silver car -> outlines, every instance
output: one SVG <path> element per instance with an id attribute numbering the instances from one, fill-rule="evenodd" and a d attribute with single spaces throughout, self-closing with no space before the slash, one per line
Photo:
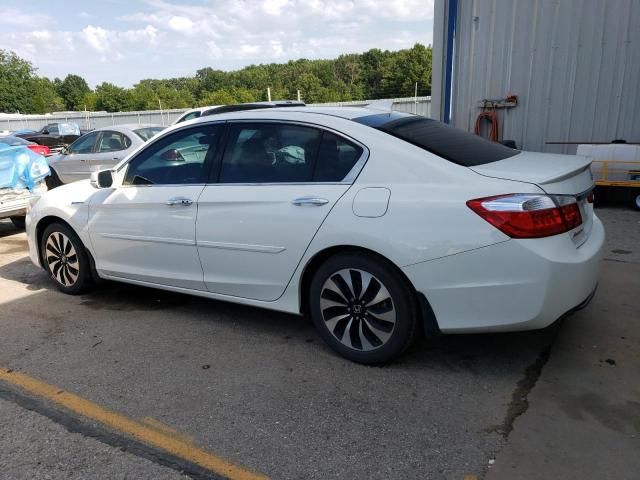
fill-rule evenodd
<path id="1" fill-rule="evenodd" d="M 49 164 L 52 171 L 52 176 L 47 178 L 49 188 L 83 179 L 88 179 L 92 172 L 111 168 L 144 143 L 166 127 L 153 124 L 124 124 L 120 125 L 105 127 L 94 130 L 77 139 L 64 151 L 60 154 L 49 158 Z"/>

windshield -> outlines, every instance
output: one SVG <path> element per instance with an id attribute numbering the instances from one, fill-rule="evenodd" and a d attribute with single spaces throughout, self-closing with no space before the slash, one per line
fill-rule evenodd
<path id="1" fill-rule="evenodd" d="M 24 145 L 28 145 L 33 143 L 18 137 L 8 136 L 6 137 L 0 137 L 0 143 L 5 144 L 11 146 Z"/>
<path id="2" fill-rule="evenodd" d="M 147 141 L 157 134 L 163 130 L 164 130 L 164 127 L 145 127 L 147 128 L 142 128 L 134 130 L 134 131 L 139 137 L 145 141 Z"/>
<path id="3" fill-rule="evenodd" d="M 490 163 L 517 155 L 519 151 L 485 139 L 479 136 L 460 129 L 455 128 L 433 119 L 404 113 L 393 112 L 391 113 L 377 114 L 354 118 L 354 121 L 367 125 L 394 136 L 459 165 L 470 167 Z"/>

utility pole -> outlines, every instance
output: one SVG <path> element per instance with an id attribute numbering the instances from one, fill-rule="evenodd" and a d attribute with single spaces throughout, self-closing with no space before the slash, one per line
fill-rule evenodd
<path id="1" fill-rule="evenodd" d="M 418 82 L 415 82 L 414 99 L 414 113 L 417 114 L 417 96 Z"/>
<path id="2" fill-rule="evenodd" d="M 268 101 L 271 102 L 271 92 L 270 87 L 267 87 L 267 91 Z"/>
<path id="3" fill-rule="evenodd" d="M 159 107 L 160 109 L 160 114 L 163 127 L 164 125 L 164 118 L 162 106 L 160 98 L 158 98 Z"/>
<path id="4" fill-rule="evenodd" d="M 297 101 L 301 101 L 301 94 L 299 88 L 297 91 Z"/>

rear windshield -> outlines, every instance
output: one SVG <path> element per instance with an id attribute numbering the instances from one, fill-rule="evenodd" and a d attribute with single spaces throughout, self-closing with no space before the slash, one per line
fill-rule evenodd
<path id="1" fill-rule="evenodd" d="M 134 130 L 135 133 L 141 138 L 145 141 L 147 141 L 154 136 L 163 130 L 164 130 L 164 127 L 146 127 L 148 128 L 143 128 Z"/>
<path id="2" fill-rule="evenodd" d="M 490 163 L 517 155 L 520 152 L 497 143 L 489 141 L 477 135 L 450 126 L 436 120 L 419 116 L 396 112 L 377 114 L 354 118 L 354 121 L 377 129 L 408 142 L 452 162 L 463 166 L 470 167 Z"/>

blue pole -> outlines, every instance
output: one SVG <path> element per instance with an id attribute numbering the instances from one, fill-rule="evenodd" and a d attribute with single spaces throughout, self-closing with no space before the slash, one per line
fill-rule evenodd
<path id="1" fill-rule="evenodd" d="M 452 86 L 453 60 L 454 40 L 455 36 L 457 13 L 457 0 L 449 0 L 448 5 L 448 16 L 446 40 L 446 55 L 445 78 L 445 82 L 444 86 L 445 90 L 444 100 L 443 119 L 445 123 L 451 123 L 451 94 Z"/>

